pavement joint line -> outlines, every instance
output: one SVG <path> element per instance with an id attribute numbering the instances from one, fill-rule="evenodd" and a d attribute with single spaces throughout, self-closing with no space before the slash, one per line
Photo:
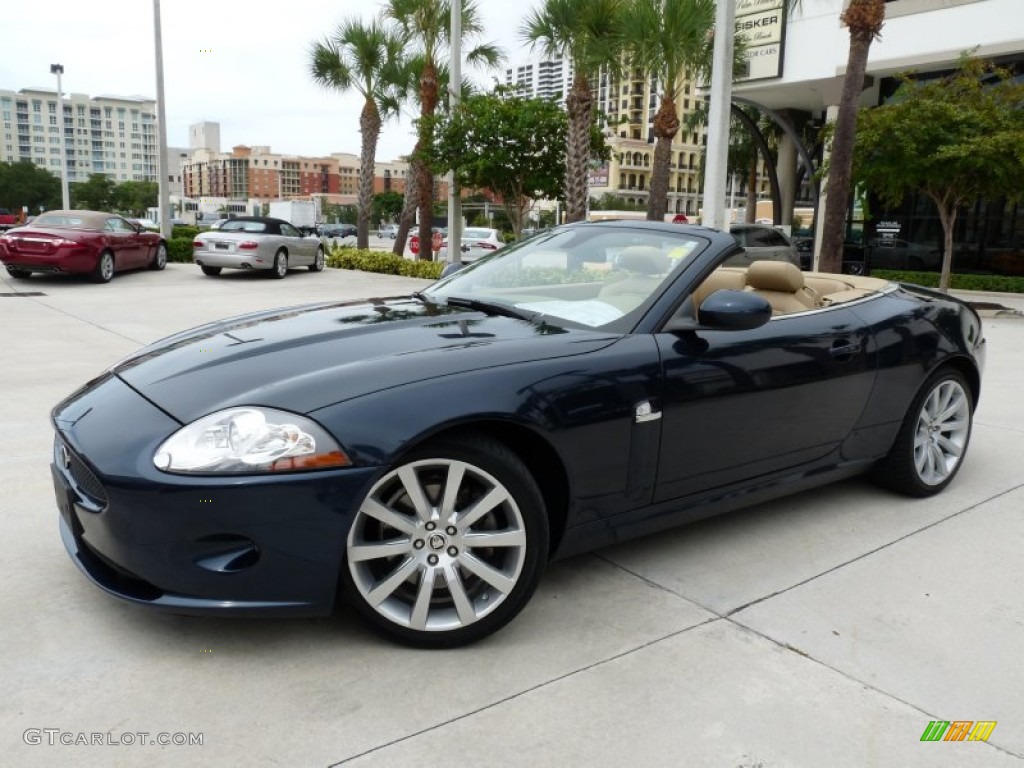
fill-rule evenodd
<path id="1" fill-rule="evenodd" d="M 66 310 L 56 306 L 51 305 L 37 297 L 27 297 L 33 302 L 53 311 L 83 323 L 131 342 L 143 347 L 146 343 L 118 332 L 87 319 L 76 315 Z M 44 298 L 53 298 L 49 295 Z"/>
<path id="2" fill-rule="evenodd" d="M 976 509 L 990 502 L 1024 488 L 1024 483 L 1020 483 L 943 517 L 933 521 L 919 528 L 843 562 L 837 564 L 819 573 L 788 586 L 739 606 L 721 615 L 725 618 L 729 618 L 743 610 L 802 586 L 881 551 L 930 529 Z"/>
<path id="3" fill-rule="evenodd" d="M 786 651 L 796 654 L 805 659 L 835 673 L 844 678 L 878 694 L 888 699 L 899 703 L 922 714 L 930 720 L 943 720 L 941 716 L 936 715 L 911 702 L 857 677 L 818 658 L 810 653 L 790 644 L 776 639 L 760 631 L 742 623 L 726 615 L 723 619 L 740 630 L 761 638 L 774 645 Z M 1005 754 L 1020 759 L 1024 759 L 1024 754 L 1015 752 L 990 741 L 984 741 L 987 746 Z"/>
<path id="4" fill-rule="evenodd" d="M 334 768 L 385 749 L 474 716 L 541 689 L 618 660 L 691 631 L 721 620 L 717 617 L 704 620 L 698 623 L 666 634 L 647 641 L 636 646 L 541 682 L 469 711 L 368 749 L 334 763 L 329 764 L 327 768 Z"/>
<path id="5" fill-rule="evenodd" d="M 1024 429 L 1020 429 L 1002 424 L 994 424 L 976 420 L 975 419 L 974 426 L 982 426 L 995 429 L 1019 433 L 1024 433 Z"/>
<path id="6" fill-rule="evenodd" d="M 696 626 L 702 626 L 720 620 L 732 625 L 741 631 L 750 633 L 788 652 L 795 654 L 829 670 L 848 680 L 918 712 L 932 720 L 941 720 L 941 717 L 928 712 L 919 706 L 830 664 L 806 651 L 790 643 L 775 638 L 739 621 L 734 615 L 737 611 L 817 578 L 848 563 L 842 564 L 792 586 L 729 612 L 722 613 L 702 604 L 694 599 L 681 594 L 596 553 L 595 557 L 650 585 L 701 607 L 718 618 L 705 621 Z M 996 495 L 985 501 L 980 502 L 920 529 L 922 531 L 1006 494 L 1012 492 L 1015 488 Z M 1005 754 L 1024 760 L 1024 754 L 1019 754 L 991 742 L 985 742 L 991 747 Z M 884 545 L 849 561 L 851 563 L 888 545 Z M 917 531 L 890 542 L 894 543 L 920 531 Z"/>

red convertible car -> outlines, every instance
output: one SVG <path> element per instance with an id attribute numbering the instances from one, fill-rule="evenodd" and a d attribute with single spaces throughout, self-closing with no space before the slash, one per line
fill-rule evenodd
<path id="1" fill-rule="evenodd" d="M 160 234 L 148 231 L 115 214 L 90 211 L 68 210 L 46 212 L 35 218 L 31 225 L 15 228 L 0 236 L 0 258 L 12 278 L 29 278 L 33 272 L 68 274 L 87 274 L 94 282 L 105 283 L 111 280 L 115 272 L 145 267 L 161 271 L 167 263 L 167 246 Z"/>

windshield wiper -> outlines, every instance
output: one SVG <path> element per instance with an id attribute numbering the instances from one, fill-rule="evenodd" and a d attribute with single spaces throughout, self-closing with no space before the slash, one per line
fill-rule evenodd
<path id="1" fill-rule="evenodd" d="M 451 306 L 463 307 L 483 312 L 489 315 L 500 315 L 533 322 L 539 313 L 523 311 L 511 305 L 466 297 L 449 296 L 445 298 L 446 303 Z"/>

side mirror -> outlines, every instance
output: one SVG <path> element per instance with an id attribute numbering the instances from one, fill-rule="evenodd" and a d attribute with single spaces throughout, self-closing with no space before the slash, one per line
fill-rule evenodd
<path id="1" fill-rule="evenodd" d="M 766 324 L 772 317 L 771 305 L 763 297 L 751 292 L 728 290 L 718 290 L 706 297 L 700 305 L 696 324 L 687 317 L 678 316 L 669 321 L 665 330 L 669 332 L 682 331 L 713 330 L 734 331 L 755 329 Z"/>

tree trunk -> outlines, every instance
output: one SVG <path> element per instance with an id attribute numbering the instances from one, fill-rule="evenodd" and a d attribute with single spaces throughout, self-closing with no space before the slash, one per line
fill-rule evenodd
<path id="1" fill-rule="evenodd" d="M 367 98 L 360 117 L 361 145 L 361 153 L 358 194 L 357 241 L 357 248 L 369 249 L 369 232 L 375 170 L 375 154 L 381 127 L 381 118 L 374 98 Z"/>
<path id="2" fill-rule="evenodd" d="M 850 44 L 847 67 L 836 122 L 828 171 L 826 209 L 823 225 L 819 271 L 841 273 L 846 219 L 851 197 L 851 176 L 858 104 L 863 85 L 870 45 L 881 29 L 885 11 L 885 0 L 854 0 L 841 17 L 849 28 Z"/>
<path id="3" fill-rule="evenodd" d="M 434 175 L 430 167 L 424 163 L 417 161 L 419 165 L 418 172 L 418 191 L 420 247 L 418 256 L 420 260 L 431 261 L 433 257 L 431 242 L 433 219 Z M 420 82 L 420 96 L 421 118 L 431 117 L 435 114 L 439 98 L 439 85 L 437 69 L 433 62 L 428 60 L 425 65 Z M 426 147 L 432 139 L 426 120 L 421 120 L 417 145 L 417 152 Z"/>
<path id="4" fill-rule="evenodd" d="M 394 254 L 403 257 L 408 236 L 411 229 L 414 224 L 416 211 L 418 207 L 418 164 L 414 162 L 410 164 L 409 174 L 406 179 L 403 206 L 399 218 L 395 242 L 393 249 Z"/>
<path id="5" fill-rule="evenodd" d="M 754 223 L 756 219 L 756 212 L 758 196 L 757 191 L 757 162 L 758 156 L 755 148 L 752 155 L 750 164 L 748 168 L 748 173 L 745 208 L 745 215 L 744 219 L 745 223 Z"/>
<path id="6" fill-rule="evenodd" d="M 680 123 L 676 109 L 676 104 L 671 94 L 667 93 L 662 95 L 661 105 L 655 118 L 653 128 L 656 142 L 647 211 L 647 219 L 653 221 L 663 221 L 668 208 L 668 192 L 671 173 L 670 165 L 672 141 L 679 131 Z"/>
<path id="7" fill-rule="evenodd" d="M 586 214 L 588 189 L 587 184 L 587 174 L 590 151 L 590 131 L 592 119 L 593 98 L 587 78 L 581 73 L 577 73 L 567 99 L 568 121 L 565 182 L 566 218 L 567 223 L 585 220 Z"/>
<path id="8" fill-rule="evenodd" d="M 954 247 L 954 228 L 959 206 L 956 200 L 951 201 L 942 199 L 933 195 L 932 199 L 935 203 L 939 213 L 944 235 L 944 247 L 943 258 L 940 276 L 939 291 L 948 292 L 950 286 L 951 266 Z"/>

